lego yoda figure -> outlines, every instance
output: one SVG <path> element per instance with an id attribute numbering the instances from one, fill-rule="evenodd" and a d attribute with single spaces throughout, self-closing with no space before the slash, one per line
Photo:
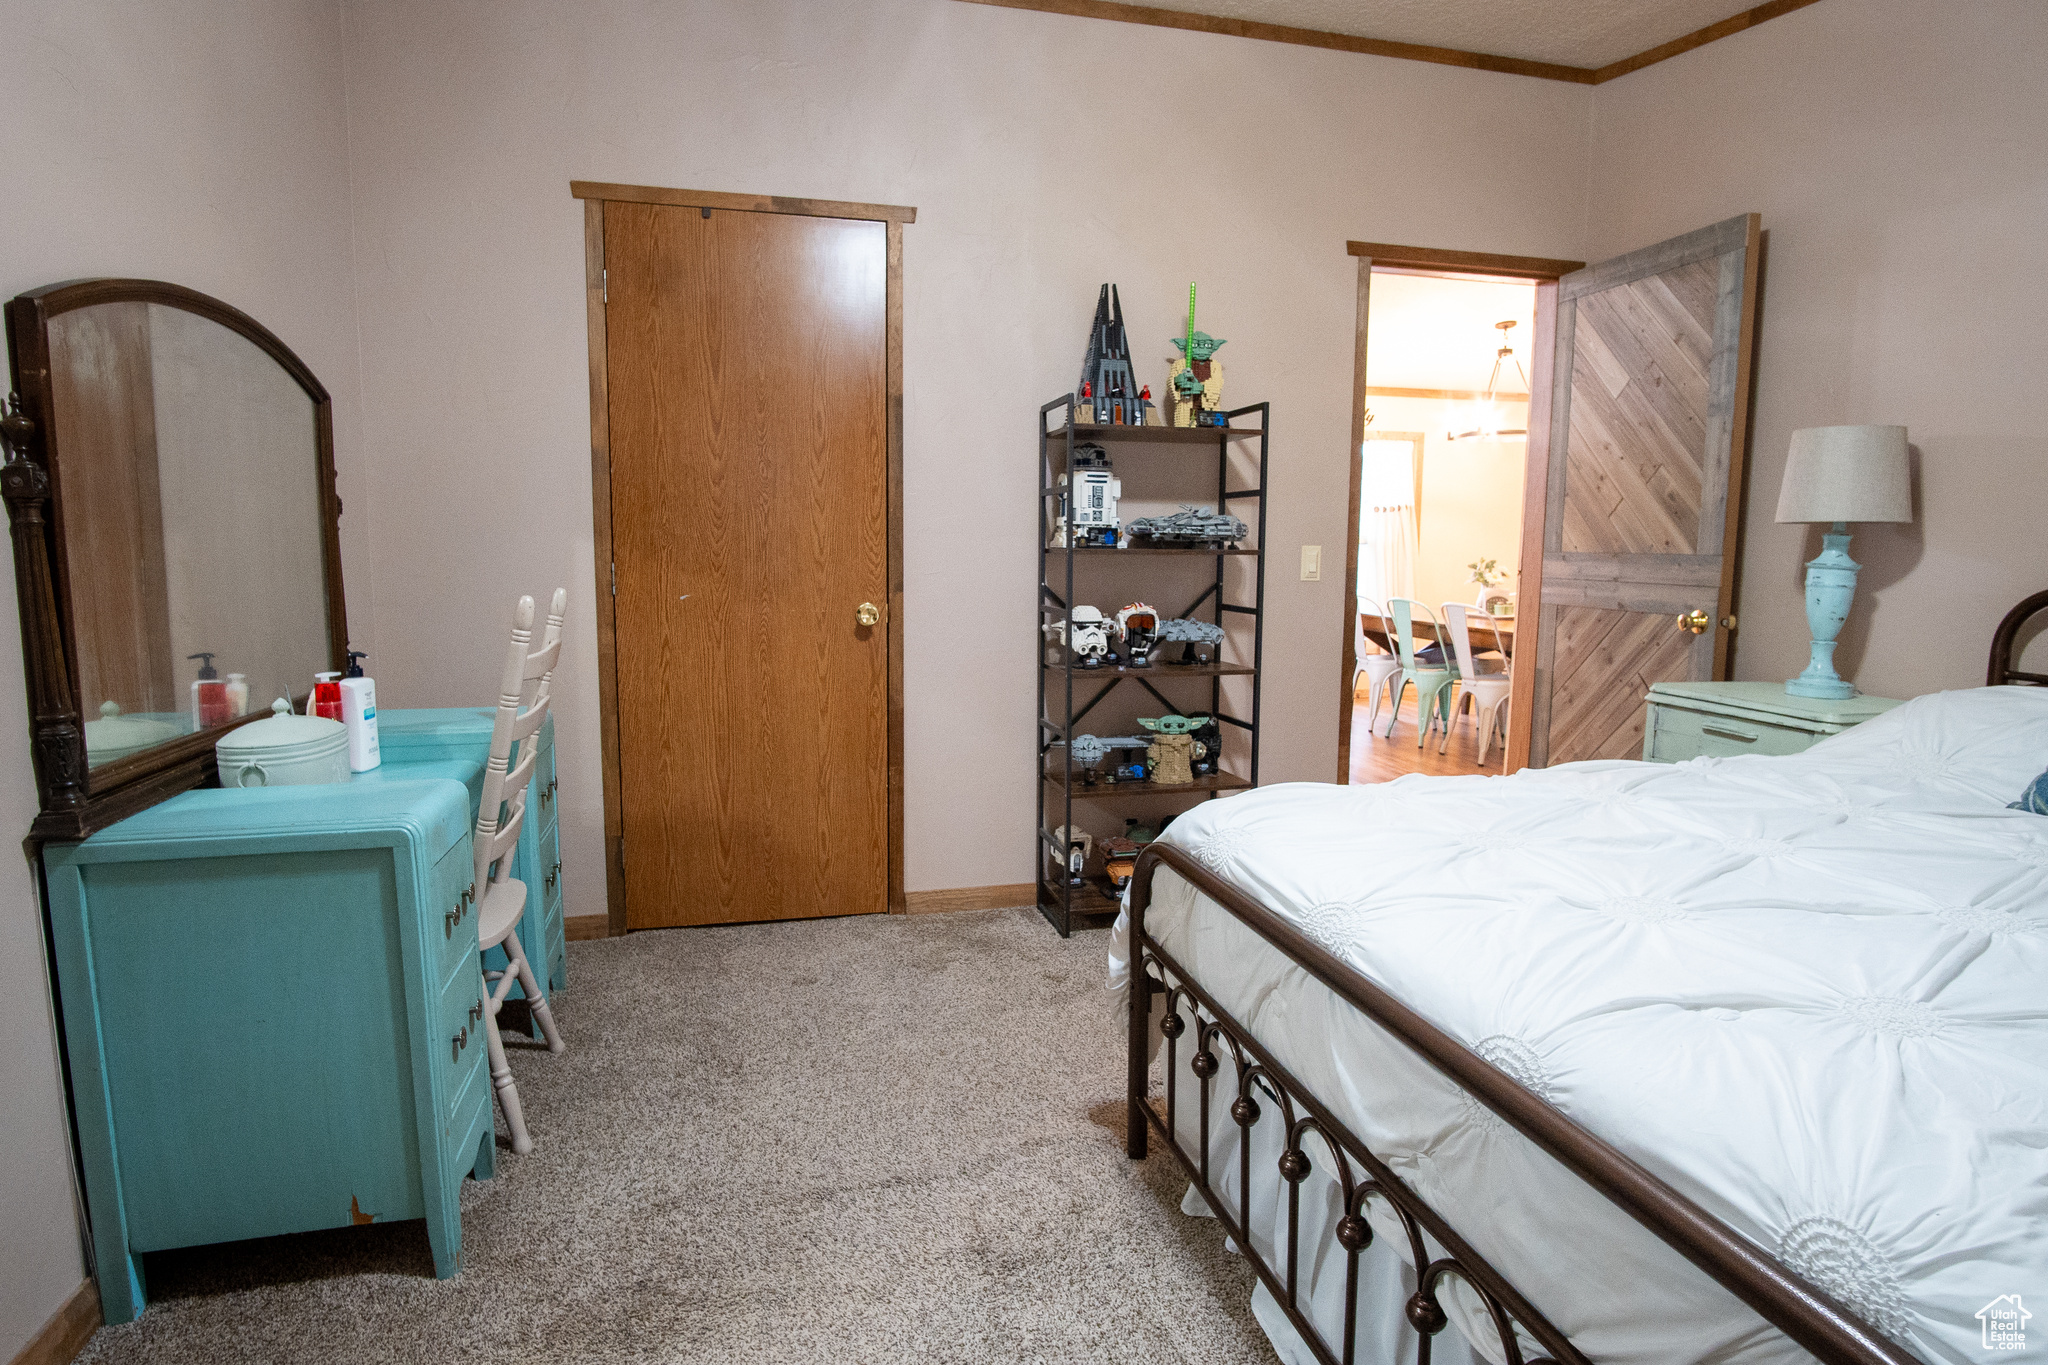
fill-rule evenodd
<path id="1" fill-rule="evenodd" d="M 1170 715 L 1151 719 L 1139 718 L 1138 723 L 1156 736 L 1147 749 L 1150 780 L 1156 785 L 1186 785 L 1194 782 L 1191 761 L 1206 757 L 1208 747 L 1195 740 L 1190 732 L 1207 723 L 1208 716 L 1192 717 Z"/>
<path id="2" fill-rule="evenodd" d="M 1173 426 L 1180 427 L 1211 425 L 1211 415 L 1220 410 L 1223 375 L 1221 364 L 1212 357 L 1225 342 L 1200 331 L 1193 331 L 1188 338 L 1173 338 L 1172 343 L 1179 354 L 1171 360 L 1168 386 L 1173 402 Z"/>

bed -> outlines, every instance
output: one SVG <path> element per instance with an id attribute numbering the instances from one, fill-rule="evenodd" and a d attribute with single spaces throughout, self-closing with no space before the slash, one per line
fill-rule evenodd
<path id="1" fill-rule="evenodd" d="M 1260 1274 L 1253 1307 L 1288 1365 L 1345 1362 L 1916 1362 L 1977 1361 L 2013 1298 L 2048 1281 L 2048 819 L 2006 807 L 2048 763 L 2048 688 L 1999 687 L 1922 697 L 1797 756 L 1576 764 L 1500 777 L 1412 777 L 1374 786 L 1276 785 L 1187 812 L 1146 852 L 1111 941 L 1112 984 L 1129 992 L 1131 1156 L 1162 1138 L 1190 1175 L 1189 1211 L 1215 1215 Z"/>

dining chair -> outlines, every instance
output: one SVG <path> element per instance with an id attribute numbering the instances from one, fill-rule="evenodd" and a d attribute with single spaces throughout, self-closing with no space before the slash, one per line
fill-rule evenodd
<path id="1" fill-rule="evenodd" d="M 1390 739 L 1398 719 L 1398 708 L 1409 685 L 1415 686 L 1418 698 L 1418 729 L 1417 748 L 1421 748 L 1434 716 L 1447 730 L 1449 718 L 1448 692 L 1459 676 L 1441 627 L 1427 605 L 1413 599 L 1393 598 L 1387 603 L 1395 628 L 1391 635 L 1401 664 L 1401 675 L 1393 695 L 1392 716 L 1386 737 Z M 1418 657 L 1414 642 L 1417 614 L 1428 624 L 1441 663 Z"/>
<path id="2" fill-rule="evenodd" d="M 1394 679 L 1401 673 L 1402 665 L 1396 652 L 1382 652 L 1369 641 L 1365 633 L 1366 618 L 1385 623 L 1385 611 L 1379 604 L 1361 597 L 1358 601 L 1358 618 L 1355 624 L 1355 667 L 1352 682 L 1352 691 L 1354 698 L 1360 675 L 1367 679 L 1369 688 L 1367 726 L 1368 733 L 1376 722 L 1381 693 L 1391 689 Z"/>
<path id="3" fill-rule="evenodd" d="M 533 1148 L 508 1062 L 497 1018 L 514 981 L 518 983 L 551 1053 L 563 1053 L 566 1045 L 516 933 L 528 900 L 528 887 L 509 872 L 526 814 L 527 793 L 538 750 L 530 741 L 546 720 L 550 710 L 552 673 L 559 658 L 566 589 L 558 589 L 552 599 L 543 647 L 529 653 L 535 608 L 532 597 L 519 598 L 501 681 L 473 847 L 480 949 L 502 948 L 508 962 L 504 971 L 483 970 L 488 994 L 484 1021 L 492 1084 L 505 1117 L 514 1153 L 525 1154 Z M 534 700 L 521 707 L 530 686 Z"/>
<path id="4" fill-rule="evenodd" d="M 1510 646 L 1497 634 L 1503 663 L 1498 671 L 1482 671 L 1473 651 L 1467 614 L 1480 612 L 1480 607 L 1446 601 L 1442 609 L 1460 673 L 1460 692 L 1451 712 L 1454 721 L 1470 702 L 1480 731 L 1479 764 L 1485 763 L 1495 729 L 1499 728 L 1503 750 L 1507 741 L 1508 705 L 1512 687 Z M 1449 733 L 1447 726 L 1440 752 L 1447 746 Z"/>

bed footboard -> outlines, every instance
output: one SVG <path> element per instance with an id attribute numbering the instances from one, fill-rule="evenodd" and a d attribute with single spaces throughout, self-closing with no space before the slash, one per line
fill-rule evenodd
<path id="1" fill-rule="evenodd" d="M 1827 1365 L 1920 1365 L 1912 1355 L 1626 1156 L 1580 1127 L 1253 899 L 1208 871 L 1182 848 L 1155 842 L 1137 860 L 1130 897 L 1130 980 L 1127 1154 L 1142 1159 L 1156 1130 L 1322 1365 L 1350 1365 L 1362 1307 L 1358 1300 L 1359 1256 L 1373 1240 L 1366 1204 L 1379 1198 L 1399 1223 L 1418 1287 L 1399 1311 L 1420 1339 L 1418 1359 L 1428 1362 L 1430 1341 L 1449 1321 L 1440 1298 L 1448 1279 L 1461 1280 L 1479 1297 L 1509 1365 L 1585 1365 L 1586 1357 L 1454 1229 L 1409 1188 L 1182 968 L 1144 926 L 1155 874 L 1163 864 L 1430 1064 Z M 1340 1189 L 1342 1214 L 1332 1232 L 1348 1259 L 1341 1338 L 1325 1341 L 1300 1300 L 1301 1228 L 1299 1189 L 1316 1162 L 1326 1162 Z M 1262 1118 L 1260 1099 L 1278 1107 L 1283 1145 L 1276 1172 L 1286 1194 L 1285 1236 L 1271 1265 L 1252 1237 L 1250 1128 Z M 1236 1096 L 1225 1112 L 1239 1129 L 1236 1208 L 1211 1181 L 1212 1080 L 1232 1066 Z M 1191 1155 L 1177 1139 L 1179 1049 L 1186 1043 L 1198 1088 L 1199 1149 Z M 1164 1113 L 1149 1102 L 1150 999 L 1166 995 Z M 1546 1357 L 1525 1354 L 1519 1336 L 1538 1342 Z M 1193 1003 L 1192 1027 L 1178 1006 Z"/>

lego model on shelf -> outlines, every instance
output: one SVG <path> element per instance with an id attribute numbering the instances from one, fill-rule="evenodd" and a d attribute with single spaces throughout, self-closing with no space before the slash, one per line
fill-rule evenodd
<path id="1" fill-rule="evenodd" d="M 1195 732 L 1208 725 L 1211 719 L 1207 716 L 1191 717 L 1176 714 L 1154 718 L 1138 717 L 1138 723 L 1157 736 L 1146 749 L 1152 781 L 1163 786 L 1192 784 L 1195 776 L 1193 764 L 1208 757 L 1208 747 L 1195 737 Z"/>
<path id="2" fill-rule="evenodd" d="M 1075 420 L 1082 425 L 1146 426 L 1149 413 L 1156 411 L 1151 404 L 1149 386 L 1140 386 L 1132 369 L 1119 297 L 1113 283 L 1101 285 L 1078 390 L 1080 408 Z"/>
<path id="3" fill-rule="evenodd" d="M 1117 547 L 1121 530 L 1117 514 L 1122 484 L 1116 477 L 1107 451 L 1100 445 L 1091 443 L 1077 446 L 1069 469 L 1060 474 L 1061 506 L 1051 548 L 1063 548 L 1070 534 L 1077 545 Z"/>
<path id="4" fill-rule="evenodd" d="M 1128 529 L 1132 538 L 1142 536 L 1156 543 L 1187 547 L 1231 549 L 1248 534 L 1249 529 L 1243 521 L 1221 511 L 1210 513 L 1193 504 L 1182 504 L 1179 511 L 1161 517 L 1143 518 L 1133 521 Z"/>
<path id="5" fill-rule="evenodd" d="M 1139 849 L 1180 809 L 1257 785 L 1270 404 L 1215 411 L 1221 373 L 1212 366 L 1191 375 L 1200 394 L 1186 405 L 1212 419 L 1197 427 L 1145 426 L 1144 390 L 1118 410 L 1130 390 L 1120 302 L 1105 285 L 1080 391 L 1043 405 L 1040 426 L 1039 730 L 1035 835 L 1039 910 L 1062 936 L 1113 917 Z M 1216 345 L 1190 328 L 1187 341 L 1201 357 Z M 1126 682 L 1143 691 L 1113 696 Z"/>
<path id="6" fill-rule="evenodd" d="M 1050 638 L 1056 638 L 1072 655 L 1081 668 L 1100 668 L 1110 651 L 1112 625 L 1096 607 L 1082 605 L 1075 607 L 1061 619 L 1043 624 L 1041 630 Z"/>
<path id="7" fill-rule="evenodd" d="M 1149 667 L 1160 613 L 1145 602 L 1133 602 L 1120 610 L 1116 617 L 1116 629 L 1119 640 L 1124 644 L 1123 662 L 1132 667 Z"/>
<path id="8" fill-rule="evenodd" d="M 1191 282 L 1185 333 L 1172 341 L 1179 354 L 1170 361 L 1168 392 L 1174 403 L 1173 426 L 1178 427 L 1203 427 L 1224 424 L 1227 419 L 1220 411 L 1223 376 L 1222 365 L 1212 357 L 1226 342 L 1194 328 L 1196 286 Z"/>
<path id="9" fill-rule="evenodd" d="M 1212 649 L 1221 645 L 1225 635 L 1220 627 L 1194 618 L 1176 618 L 1161 623 L 1156 633 L 1156 641 L 1161 644 L 1179 644 L 1182 652 L 1178 658 L 1164 660 L 1170 666 L 1206 665 L 1211 661 L 1209 655 L 1203 652 L 1204 645 Z"/>

